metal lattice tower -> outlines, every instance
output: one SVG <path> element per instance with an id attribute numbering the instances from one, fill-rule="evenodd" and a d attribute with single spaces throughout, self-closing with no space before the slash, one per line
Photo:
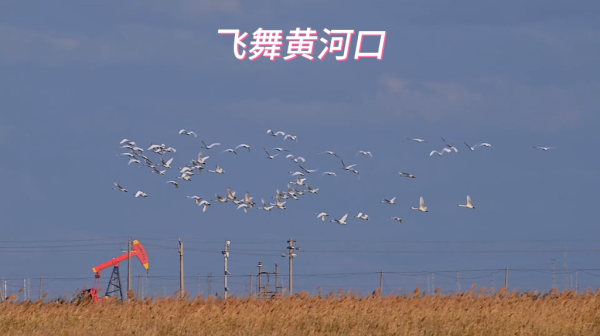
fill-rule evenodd
<path id="1" fill-rule="evenodd" d="M 124 298 L 121 283 L 119 270 L 118 266 L 114 266 L 113 271 L 110 278 L 105 295 L 106 296 L 110 296 L 113 294 L 118 294 L 119 297 L 122 301 Z"/>

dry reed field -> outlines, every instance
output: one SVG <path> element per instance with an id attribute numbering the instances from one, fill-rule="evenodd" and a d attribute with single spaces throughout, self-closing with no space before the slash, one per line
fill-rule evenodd
<path id="1" fill-rule="evenodd" d="M 226 300 L 199 297 L 185 300 L 178 298 L 135 300 L 123 303 L 115 301 L 72 303 L 14 303 L 7 301 L 0 303 L 0 335 L 190 335 L 387 335 L 479 335 L 483 336 L 506 335 L 600 335 L 600 292 L 553 292 L 543 296 L 532 293 L 520 294 L 508 293 L 503 289 L 495 293 L 485 292 L 483 288 L 477 291 L 474 286 L 470 291 L 457 294 L 441 294 L 423 295 L 419 290 L 401 295 L 379 296 L 376 290 L 372 295 L 360 297 L 349 293 L 334 293 L 310 296 L 306 293 L 299 293 L 290 298 L 261 299 L 251 298 L 230 298 Z"/>

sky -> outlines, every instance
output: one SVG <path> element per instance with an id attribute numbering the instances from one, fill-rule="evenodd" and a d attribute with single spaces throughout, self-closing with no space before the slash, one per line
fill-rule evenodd
<path id="1" fill-rule="evenodd" d="M 435 287 L 451 290 L 504 284 L 505 268 L 509 268 L 509 287 L 520 290 L 552 288 L 552 259 L 558 286 L 596 287 L 600 273 L 595 205 L 599 182 L 595 144 L 598 140 L 600 89 L 600 3 L 582 0 L 577 6 L 560 1 L 394 1 L 264 1 L 123 0 L 89 5 L 76 1 L 2 1 L 0 9 L 0 147 L 5 156 L 0 162 L 0 271 L 9 292 L 16 293 L 28 278 L 36 297 L 40 276 L 52 297 L 94 285 L 92 267 L 121 254 L 129 236 L 140 241 L 147 250 L 150 266 L 146 295 L 172 294 L 179 286 L 178 238 L 183 242 L 186 287 L 192 295 L 209 291 L 208 273 L 212 274 L 210 292 L 223 292 L 223 242 L 230 240 L 229 294 L 246 295 L 259 261 L 272 273 L 276 262 L 287 289 L 288 259 L 283 257 L 290 237 L 300 249 L 294 261 L 294 291 L 347 289 L 369 291 L 378 288 L 382 269 L 385 292 Z M 237 29 L 248 34 L 246 51 L 257 28 L 283 30 L 283 37 L 296 28 L 317 30 L 319 38 L 328 38 L 323 29 L 354 29 L 348 61 L 337 61 L 332 53 L 322 59 L 237 60 L 233 52 L 233 35 L 218 35 L 218 29 Z M 283 147 L 306 159 L 305 168 L 319 170 L 305 181 L 320 192 L 287 201 L 285 210 L 243 212 L 231 204 L 214 204 L 205 212 L 184 196 L 197 195 L 208 200 L 230 188 L 242 196 L 248 190 L 255 201 L 271 200 L 277 189 L 284 191 L 298 165 L 281 155 L 269 161 L 262 148 Z M 128 165 L 119 142 L 126 137 L 145 149 L 152 143 L 176 147 L 172 167 L 165 176 L 154 175 L 147 166 Z M 383 58 L 353 59 L 358 31 L 387 31 Z M 210 156 L 204 172 L 175 188 L 167 182 L 200 151 Z M 360 172 L 360 176 L 341 170 L 338 158 L 316 153 L 332 149 Z M 442 137 L 457 146 L 458 153 L 429 156 L 430 151 L 444 148 Z M 131 265 L 134 289 L 145 271 L 135 259 Z M 269 129 L 298 136 L 297 142 L 267 135 Z M 251 152 L 220 153 L 241 143 L 251 145 Z M 426 213 L 410 210 L 422 195 L 430 211 Z M 377 38 L 365 38 L 364 51 L 377 51 Z M 348 213 L 346 227 L 328 221 Z M 471 196 L 476 210 L 462 209 L 467 194 Z M 492 144 L 471 151 L 462 142 Z M 227 171 L 221 175 L 206 172 L 217 164 Z M 313 215 L 321 210 L 331 215 L 324 223 Z M 202 141 L 222 144 L 210 150 L 201 149 Z M 198 138 L 177 134 L 181 128 L 198 133 Z M 125 194 L 112 189 L 115 181 L 130 191 Z M 102 271 L 101 287 L 107 286 L 109 269 Z M 369 215 L 369 222 L 353 218 L 359 211 Z M 417 179 L 400 178 L 398 171 L 413 173 Z M 372 151 L 373 158 L 355 155 L 359 150 Z M 313 56 L 317 56 L 325 45 L 316 41 Z M 137 189 L 148 193 L 148 198 L 134 198 Z M 395 206 L 379 202 L 396 196 Z M 324 171 L 335 171 L 339 176 L 320 176 Z M 412 137 L 426 139 L 426 144 L 407 140 Z M 545 152 L 531 146 L 557 147 Z M 287 56 L 287 40 L 279 52 Z M 120 269 L 125 284 L 126 267 Z M 400 225 L 391 216 L 404 218 Z"/>

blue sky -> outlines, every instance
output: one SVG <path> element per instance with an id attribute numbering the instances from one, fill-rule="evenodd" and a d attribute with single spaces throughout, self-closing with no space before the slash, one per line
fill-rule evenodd
<path id="1" fill-rule="evenodd" d="M 123 0 L 104 4 L 4 1 L 0 6 L 0 145 L 5 157 L 0 162 L 2 233 L 0 273 L 17 291 L 23 279 L 71 277 L 44 287 L 54 294 L 93 284 L 91 267 L 120 254 L 120 245 L 129 235 L 147 246 L 152 276 L 178 276 L 177 237 L 185 241 L 185 275 L 214 275 L 213 291 L 221 285 L 223 259 L 220 253 L 225 239 L 232 242 L 229 262 L 231 291 L 241 294 L 260 260 L 270 272 L 277 261 L 287 275 L 286 240 L 292 236 L 303 250 L 295 260 L 295 289 L 374 288 L 379 285 L 379 274 L 330 277 L 301 275 L 389 271 L 394 272 L 517 269 L 550 269 L 552 258 L 563 268 L 563 245 L 569 251 L 568 269 L 598 269 L 596 252 L 580 252 L 597 246 L 594 210 L 598 182 L 595 149 L 598 133 L 600 25 L 598 3 L 584 0 L 575 5 L 559 1 L 448 2 L 262 1 L 162 1 Z M 322 28 L 387 31 L 384 59 L 352 59 L 357 40 L 354 34 L 349 60 L 338 63 L 330 53 L 324 60 L 237 60 L 232 53 L 233 35 L 218 35 L 218 29 L 239 29 L 250 34 L 248 44 L 257 28 L 289 30 L 310 27 L 326 38 Z M 281 157 L 268 161 L 261 147 L 285 147 L 307 159 L 305 168 L 338 172 L 338 179 L 308 175 L 306 181 L 320 193 L 288 201 L 286 211 L 238 211 L 230 204 L 215 204 L 204 214 L 186 195 L 198 195 L 208 199 L 230 187 L 241 195 L 248 190 L 258 201 L 285 187 L 297 165 Z M 118 144 L 125 137 L 145 148 L 152 142 L 176 147 L 173 166 L 179 168 L 197 155 L 202 141 L 222 143 L 221 150 L 246 142 L 253 150 L 235 155 L 211 149 L 207 170 L 218 164 L 226 170 L 226 175 L 201 174 L 175 188 L 163 182 L 175 178 L 174 168 L 165 176 L 152 175 L 147 167 L 127 166 Z M 514 288 L 550 288 L 552 276 L 545 272 L 515 272 L 510 275 Z M 384 278 L 388 289 L 427 287 L 427 275 L 388 274 Z M 352 218 L 347 226 L 316 220 L 312 213 L 325 211 L 336 217 L 365 211 L 372 219 L 366 222 Z M 474 283 L 489 286 L 492 271 L 463 273 L 462 288 Z M 337 159 L 316 153 L 333 149 L 361 172 L 361 177 L 340 170 Z M 177 279 L 151 279 L 150 292 L 177 290 Z M 443 149 L 442 137 L 458 146 L 459 153 L 429 157 L 429 151 Z M 454 290 L 455 273 L 439 274 L 435 285 Z M 298 143 L 267 136 L 267 128 L 297 135 Z M 582 287 L 593 286 L 600 271 L 577 274 Z M 469 151 L 463 143 L 490 142 L 494 148 Z M 472 211 L 456 207 L 469 193 L 477 209 Z M 424 195 L 430 213 L 410 211 Z M 504 250 L 512 253 L 451 253 L 470 250 Z M 111 189 L 114 181 L 131 190 L 127 195 Z M 180 128 L 196 131 L 198 138 L 177 135 Z M 358 150 L 370 150 L 375 158 L 353 157 Z M 416 174 L 417 180 L 399 178 L 398 170 Z M 548 152 L 531 149 L 531 145 L 558 147 Z M 411 143 L 406 137 L 427 138 L 428 144 Z M 396 196 L 397 205 L 381 204 L 379 200 Z M 146 200 L 132 197 L 136 189 L 148 193 Z M 404 218 L 402 226 L 388 219 L 390 215 Z M 521 250 L 552 250 L 560 252 L 526 253 Z M 134 262 L 133 275 L 145 273 Z M 363 47 L 376 49 L 373 39 Z M 315 57 L 323 46 L 316 42 Z M 110 271 L 103 272 L 103 287 Z M 496 273 L 496 286 L 504 277 Z M 198 290 L 194 280 L 187 287 Z"/>

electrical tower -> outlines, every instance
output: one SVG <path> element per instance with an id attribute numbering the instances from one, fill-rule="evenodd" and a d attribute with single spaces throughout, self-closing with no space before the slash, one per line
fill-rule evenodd
<path id="1" fill-rule="evenodd" d="M 289 295 L 290 297 L 293 293 L 293 258 L 297 255 L 293 252 L 301 249 L 299 247 L 295 247 L 294 248 L 293 243 L 297 242 L 291 238 L 289 238 L 287 242 L 288 242 L 288 253 L 286 254 L 282 254 L 282 257 L 288 257 L 289 259 Z"/>
<path id="2" fill-rule="evenodd" d="M 224 255 L 224 298 L 227 299 L 228 291 L 228 282 L 227 284 L 228 279 L 228 275 L 231 275 L 228 271 L 228 265 L 227 263 L 229 255 L 228 248 L 230 245 L 230 241 L 226 241 L 225 244 L 224 251 L 222 251 L 223 257 Z"/>

